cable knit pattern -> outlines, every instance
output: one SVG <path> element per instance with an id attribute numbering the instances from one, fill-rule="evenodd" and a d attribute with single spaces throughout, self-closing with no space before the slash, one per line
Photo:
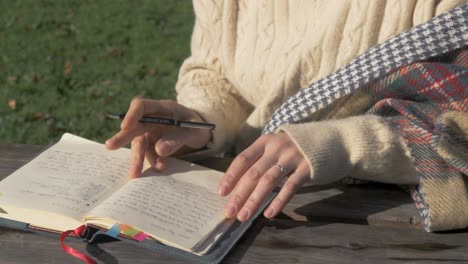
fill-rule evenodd
<path id="1" fill-rule="evenodd" d="M 409 151 L 401 141 L 400 135 L 396 132 L 380 117 L 371 115 L 363 115 L 339 120 L 334 120 L 318 122 L 312 122 L 296 125 L 280 126 L 279 131 L 285 132 L 293 138 L 310 163 L 312 183 L 327 184 L 341 179 L 346 176 L 350 176 L 361 179 L 393 183 L 398 182 L 402 184 L 418 184 L 411 161 Z M 394 153 L 402 153 L 397 155 Z"/>
<path id="2" fill-rule="evenodd" d="M 466 1 L 384 0 L 303 0 L 281 1 L 260 0 L 256 1 L 242 0 L 201 0 L 194 3 L 196 18 L 192 42 L 192 56 L 185 61 L 181 69 L 177 86 L 178 102 L 200 113 L 206 120 L 218 124 L 209 147 L 217 152 L 223 152 L 236 142 L 238 150 L 245 148 L 261 134 L 261 130 L 270 118 L 274 110 L 300 89 L 336 70 L 373 46 L 409 28 L 421 23 Z M 345 155 L 339 159 L 348 161 L 350 171 L 338 172 L 330 165 L 319 167 L 320 173 L 314 173 L 313 177 L 317 182 L 331 181 L 316 175 L 321 173 L 334 180 L 341 174 L 355 173 L 368 178 L 377 177 L 380 181 L 404 183 L 413 182 L 408 156 L 400 137 L 379 117 L 361 117 L 355 120 L 327 121 L 301 124 L 283 128 L 302 148 L 305 155 L 312 162 L 312 158 L 326 160 L 314 151 L 320 147 L 311 135 L 318 129 L 323 133 L 331 133 L 329 140 L 336 140 L 337 149 L 323 151 L 323 155 Z M 402 160 L 403 169 L 409 178 L 394 178 L 385 172 L 388 168 L 373 157 L 389 157 L 393 160 Z M 353 121 L 365 122 L 366 132 L 354 125 Z M 352 142 L 352 136 L 359 136 L 363 140 Z M 304 144 L 314 144 L 314 149 Z"/>

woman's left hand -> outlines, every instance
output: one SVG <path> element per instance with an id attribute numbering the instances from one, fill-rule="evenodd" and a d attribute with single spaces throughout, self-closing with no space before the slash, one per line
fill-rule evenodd
<path id="1" fill-rule="evenodd" d="M 275 217 L 293 196 L 297 190 L 301 186 L 310 179 L 310 171 L 309 164 L 304 156 L 296 145 L 286 133 L 263 135 L 250 146 L 236 157 L 228 169 L 221 181 L 218 188 L 218 192 L 221 196 L 225 196 L 233 191 L 231 196 L 224 209 L 226 217 L 232 218 L 237 215 L 237 219 L 242 222 L 249 220 L 277 185 L 287 178 L 279 193 L 263 213 L 265 217 L 270 218 Z"/>

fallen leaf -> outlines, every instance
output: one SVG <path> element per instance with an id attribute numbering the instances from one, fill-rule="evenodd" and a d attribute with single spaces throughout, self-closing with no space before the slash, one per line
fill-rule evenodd
<path id="1" fill-rule="evenodd" d="M 35 112 L 33 115 L 33 120 L 41 120 L 45 119 L 45 115 L 46 116 L 43 112 Z"/>
<path id="2" fill-rule="evenodd" d="M 17 101 L 14 99 L 9 99 L 8 101 L 8 105 L 11 110 L 15 110 L 17 106 Z"/>
<path id="3" fill-rule="evenodd" d="M 43 79 L 44 78 L 40 75 L 35 74 L 33 77 L 33 82 L 37 84 L 38 83 L 40 83 Z"/>
<path id="4" fill-rule="evenodd" d="M 8 76 L 7 79 L 11 84 L 12 82 L 12 84 L 17 82 L 18 78 L 17 76 L 11 75 L 13 76 Z"/>
<path id="5" fill-rule="evenodd" d="M 156 70 L 152 68 L 148 68 L 146 65 L 142 65 L 139 70 L 138 69 L 137 75 L 139 79 L 142 79 L 148 76 L 152 76 L 156 74 Z"/>
<path id="6" fill-rule="evenodd" d="M 147 69 L 146 68 L 145 74 L 148 76 L 152 76 L 156 74 L 156 70 L 151 68 Z"/>
<path id="7" fill-rule="evenodd" d="M 80 57 L 80 63 L 83 64 L 87 62 L 88 60 L 87 56 L 84 56 L 84 55 Z"/>
<path id="8" fill-rule="evenodd" d="M 67 60 L 65 65 L 64 72 L 65 75 L 70 75 L 72 71 L 72 64 L 70 60 Z"/>
<path id="9" fill-rule="evenodd" d="M 106 115 L 105 115 L 101 112 L 93 111 L 93 115 L 95 118 L 96 119 L 102 121 L 106 119 Z"/>
<path id="10" fill-rule="evenodd" d="M 67 18 L 70 19 L 74 17 L 75 17 L 75 12 L 73 11 L 71 11 L 67 14 Z"/>
<path id="11" fill-rule="evenodd" d="M 100 83 L 104 86 L 108 86 L 112 84 L 112 81 L 110 80 L 105 80 Z"/>
<path id="12" fill-rule="evenodd" d="M 101 92 L 99 91 L 92 91 L 90 94 L 91 97 L 93 98 L 97 98 L 101 96 Z"/>
<path id="13" fill-rule="evenodd" d="M 124 51 L 122 49 L 114 48 L 112 49 L 107 52 L 107 56 L 112 57 L 120 57 L 124 55 Z"/>

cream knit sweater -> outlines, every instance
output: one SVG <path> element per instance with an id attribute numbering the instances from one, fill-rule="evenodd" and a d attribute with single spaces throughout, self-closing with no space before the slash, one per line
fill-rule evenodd
<path id="1" fill-rule="evenodd" d="M 466 0 L 321 0 L 211 0 L 194 0 L 196 19 L 192 40 L 192 55 L 182 64 L 176 89 L 178 102 L 196 111 L 208 122 L 215 123 L 218 127 L 213 133 L 209 149 L 215 152 L 222 153 L 235 143 L 238 150 L 245 148 L 256 139 L 276 108 L 300 89 L 338 69 L 373 46 L 399 33 L 466 2 Z M 398 132 L 394 130 L 381 117 L 366 115 L 323 121 L 315 120 L 310 122 L 280 127 L 279 131 L 288 133 L 307 158 L 311 166 L 311 180 L 316 183 L 329 183 L 347 176 L 392 183 L 417 183 L 408 150 Z"/>

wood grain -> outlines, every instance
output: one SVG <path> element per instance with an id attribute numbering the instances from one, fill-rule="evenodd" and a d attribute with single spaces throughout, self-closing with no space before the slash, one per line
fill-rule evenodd
<path id="1" fill-rule="evenodd" d="M 4 178 L 29 161 L 40 153 L 44 148 L 44 146 L 36 145 L 9 144 L 0 144 L 0 179 Z"/>
<path id="2" fill-rule="evenodd" d="M 374 184 L 356 185 L 340 185 L 336 184 L 327 186 L 308 186 L 301 188 L 294 198 L 284 209 L 284 213 L 294 219 L 304 221 L 326 219 L 335 219 L 334 221 L 355 223 L 353 222 L 366 223 L 370 225 L 420 229 L 422 226 L 419 213 L 408 193 L 395 186 L 375 183 Z"/>
<path id="3" fill-rule="evenodd" d="M 285 215 L 295 220 L 301 221 L 327 219 L 331 219 L 342 222 L 365 222 L 371 225 L 382 226 L 390 226 L 404 228 L 421 228 L 422 226 L 419 214 L 408 193 L 394 186 L 381 184 L 371 184 L 359 186 L 345 185 L 338 185 L 319 186 L 306 186 L 300 189 L 298 193 L 283 211 Z M 36 156 L 44 147 L 39 146 L 21 145 L 11 145 L 3 145 L 0 149 L 0 179 L 5 177 L 18 168 Z M 196 163 L 203 166 L 222 171 L 226 170 L 233 158 L 209 158 Z"/>
<path id="4" fill-rule="evenodd" d="M 452 263 L 463 263 L 468 261 L 468 233 L 435 234 L 423 232 L 419 230 L 407 230 L 403 232 L 399 229 L 380 227 L 374 227 L 366 225 L 320 222 L 300 222 L 288 220 L 272 220 L 267 223 L 255 238 L 253 243 L 245 248 L 243 255 L 239 252 L 245 243 L 249 245 L 248 241 L 242 241 L 240 246 L 226 259 L 228 263 L 237 263 L 239 259 L 241 263 L 267 263 L 272 260 L 276 263 L 399 263 L 409 262 L 426 263 L 430 261 L 442 261 Z M 251 239 L 247 235 L 246 239 Z"/>
<path id="5" fill-rule="evenodd" d="M 260 217 L 232 251 L 228 255 L 223 263 L 441 263 L 468 263 L 468 230 L 461 230 L 443 233 L 428 233 L 417 229 L 421 227 L 419 215 L 408 194 L 395 186 L 379 184 L 352 186 L 334 184 L 326 186 L 303 186 L 279 217 L 271 221 Z M 63 252 L 56 236 L 25 232 L 0 227 L 0 263 L 81 263 Z M 113 242 L 88 245 L 72 240 L 73 246 L 86 252 L 100 263 L 186 263 L 174 258 L 121 242 Z M 9 144 L 0 146 L 0 179 L 5 177 L 37 155 L 44 147 L 38 146 Z M 211 158 L 199 163 L 223 171 L 232 160 Z"/>
<path id="6" fill-rule="evenodd" d="M 402 233 L 400 229 L 396 229 L 363 225 L 322 222 L 299 222 L 291 220 L 276 220 L 268 221 L 261 218 L 248 233 L 229 254 L 223 263 L 376 263 L 380 262 L 389 263 L 426 263 L 431 261 L 449 263 L 463 263 L 468 261 L 468 233 L 456 233 L 434 234 L 413 230 L 409 230 Z M 56 237 L 16 231 L 0 229 L 0 249 L 1 263 L 81 263 L 66 255 L 62 250 Z M 141 248 L 121 242 L 113 242 L 94 245 L 87 245 L 77 242 L 69 242 L 72 246 L 86 252 L 100 263 L 156 263 L 187 263 L 182 261 Z"/>

